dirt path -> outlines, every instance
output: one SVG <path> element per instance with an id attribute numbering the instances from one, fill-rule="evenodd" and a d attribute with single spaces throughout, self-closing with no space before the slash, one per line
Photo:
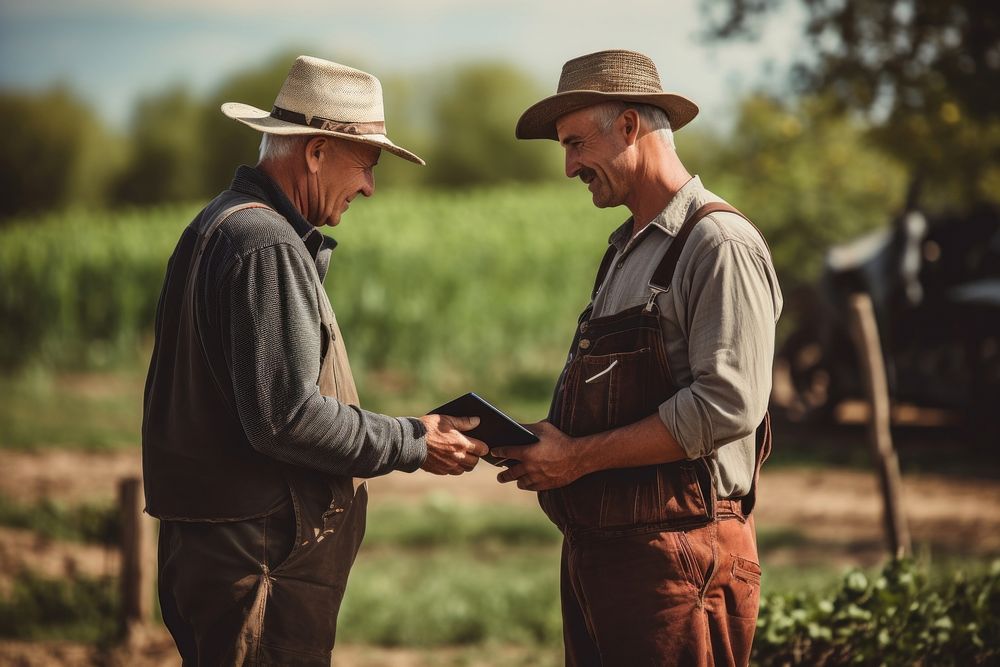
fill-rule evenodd
<path id="1" fill-rule="evenodd" d="M 761 531 L 789 530 L 803 537 L 798 548 L 829 554 L 835 562 L 874 563 L 881 559 L 881 506 L 874 474 L 842 469 L 776 468 L 763 471 L 757 522 Z M 904 477 L 905 507 L 914 541 L 931 546 L 935 551 L 983 555 L 1000 555 L 1000 481 L 963 479 L 931 475 L 908 475 Z M 0 451 L 0 494 L 23 503 L 45 498 L 68 503 L 90 500 L 112 501 L 117 478 L 140 473 L 138 452 L 92 453 L 65 451 L 26 453 Z M 373 507 L 383 503 L 419 503 L 430 494 L 447 494 L 461 503 L 536 506 L 535 495 L 495 481 L 496 468 L 483 464 L 472 473 L 459 477 L 440 478 L 419 471 L 413 474 L 394 473 L 370 482 Z M 17 531 L 0 531 L 0 568 L 10 573 L 16 553 L 36 562 L 56 563 L 61 557 L 48 555 L 48 550 L 66 549 L 65 545 L 34 541 Z M 74 559 L 83 572 L 106 569 L 107 558 L 100 551 Z M 794 561 L 799 554 L 795 548 L 782 548 L 770 558 L 775 564 Z M 68 549 L 84 552 L 75 544 Z"/>
<path id="2" fill-rule="evenodd" d="M 562 662 L 559 648 L 543 649 L 516 646 L 480 647 L 439 647 L 430 649 L 387 648 L 352 645 L 338 645 L 335 651 L 334 664 L 352 667 L 507 667 L 554 667 Z M 169 634 L 162 628 L 155 628 L 131 646 L 118 647 L 104 655 L 95 647 L 69 642 L 42 642 L 0 641 L 0 667 L 50 667 L 54 665 L 81 667 L 104 665 L 111 667 L 180 667 L 181 662 Z"/>
<path id="3" fill-rule="evenodd" d="M 770 546 L 765 559 L 770 566 L 808 566 L 819 563 L 829 566 L 874 565 L 883 559 L 880 501 L 874 474 L 859 471 L 779 467 L 764 470 L 756 520 L 761 534 L 784 534 L 791 537 Z M 906 509 L 914 541 L 935 554 L 995 557 L 1000 554 L 1000 481 L 972 480 L 932 475 L 907 475 L 904 479 Z M 113 501 L 117 479 L 140 473 L 139 452 L 89 453 L 66 451 L 23 453 L 0 451 L 0 495 L 26 504 L 45 498 L 64 503 Z M 76 573 L 99 577 L 117 571 L 117 553 L 105 548 L 45 540 L 32 531 L 0 528 L 0 594 L 4 593 L 13 576 L 27 567 L 51 578 Z M 409 475 L 397 473 L 370 482 L 372 505 L 419 503 L 432 494 L 447 494 L 460 503 L 536 507 L 535 496 L 495 482 L 496 469 L 485 464 L 463 477 L 440 478 L 420 472 Z M 155 628 L 134 647 L 119 647 L 110 655 L 100 655 L 95 647 L 63 642 L 40 643 L 0 641 L 0 666 L 82 665 L 101 664 L 143 667 L 175 667 L 179 664 L 170 639 L 162 628 Z M 338 649 L 338 663 L 362 667 L 398 667 L 556 664 L 557 654 L 535 657 L 516 647 L 501 649 L 511 653 L 498 663 L 499 656 L 480 649 L 419 650 L 347 646 Z"/>

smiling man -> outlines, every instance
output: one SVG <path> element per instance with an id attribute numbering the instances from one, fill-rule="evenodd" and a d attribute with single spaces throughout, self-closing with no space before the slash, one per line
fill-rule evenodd
<path id="1" fill-rule="evenodd" d="M 770 449 L 768 404 L 775 326 L 783 302 L 766 243 L 753 225 L 688 173 L 676 154 L 672 133 L 694 118 L 698 108 L 684 97 L 663 91 L 655 64 L 644 55 L 628 51 L 605 51 L 570 60 L 563 68 L 557 94 L 530 107 L 517 122 L 517 138 L 558 140 L 565 150 L 566 175 L 586 183 L 596 207 L 626 206 L 633 215 L 612 234 L 590 301 L 582 315 L 547 420 L 532 427 L 541 440 L 533 446 L 497 448 L 493 454 L 519 461 L 498 478 L 538 492 L 542 508 L 564 534 L 561 587 L 566 662 L 570 665 L 747 665 L 758 611 L 760 573 L 752 515 L 759 468 Z"/>
<path id="2" fill-rule="evenodd" d="M 295 61 L 270 112 L 234 102 L 222 105 L 224 114 L 264 133 L 257 167 L 240 166 L 229 189 L 210 202 L 184 231 L 169 262 L 156 316 L 156 340 L 146 385 L 142 437 L 147 512 L 159 519 L 159 598 L 163 616 L 186 665 L 330 665 L 338 613 L 350 570 L 364 533 L 367 490 L 360 478 L 420 468 L 436 474 L 460 474 L 473 468 L 487 447 L 461 433 L 476 426 L 476 420 L 437 416 L 395 418 L 361 410 L 340 330 L 322 283 L 335 243 L 318 229 L 337 225 L 355 197 L 375 194 L 374 169 L 382 150 L 423 165 L 422 159 L 390 142 L 385 133 L 381 85 L 374 75 L 304 55 Z"/>

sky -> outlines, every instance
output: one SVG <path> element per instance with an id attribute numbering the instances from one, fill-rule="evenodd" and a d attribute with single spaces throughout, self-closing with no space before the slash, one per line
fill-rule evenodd
<path id="1" fill-rule="evenodd" d="M 782 89 L 788 67 L 802 50 L 801 11 L 796 2 L 788 2 L 768 20 L 759 41 L 709 45 L 703 34 L 706 21 L 700 0 L 368 0 L 352 3 L 327 0 L 0 0 L 0 88 L 41 89 L 57 84 L 67 85 L 92 105 L 112 127 L 126 128 L 135 99 L 183 82 L 197 93 L 207 93 L 233 72 L 260 64 L 291 46 L 311 55 L 330 58 L 352 53 L 376 75 L 433 72 L 468 60 L 501 59 L 517 64 L 537 79 L 545 91 L 554 92 L 562 64 L 572 57 L 607 48 L 625 48 L 645 52 L 657 64 L 665 90 L 685 95 L 700 105 L 702 121 L 720 125 L 731 119 L 738 97 L 755 88 Z"/>

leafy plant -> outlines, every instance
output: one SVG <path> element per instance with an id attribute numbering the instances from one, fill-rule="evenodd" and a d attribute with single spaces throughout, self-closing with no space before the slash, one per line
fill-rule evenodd
<path id="1" fill-rule="evenodd" d="M 911 560 L 893 560 L 872 578 L 857 570 L 846 575 L 838 588 L 829 595 L 790 594 L 770 596 L 762 601 L 752 661 L 761 665 L 978 665 L 995 664 L 1000 657 L 1000 560 L 985 573 L 969 577 L 960 572 L 942 581 L 936 581 Z"/>
<path id="2" fill-rule="evenodd" d="M 119 543 L 121 532 L 120 516 L 115 507 L 110 505 L 88 503 L 68 506 L 46 498 L 35 504 L 29 505 L 16 503 L 10 499 L 0 495 L 0 525 L 33 530 L 47 538 L 114 545 Z"/>
<path id="3" fill-rule="evenodd" d="M 27 639 L 59 639 L 101 643 L 109 641 L 117 633 L 118 587 L 115 579 L 78 577 L 69 579 L 53 579 L 28 573 L 16 579 L 9 594 L 0 597 L 0 637 Z"/>

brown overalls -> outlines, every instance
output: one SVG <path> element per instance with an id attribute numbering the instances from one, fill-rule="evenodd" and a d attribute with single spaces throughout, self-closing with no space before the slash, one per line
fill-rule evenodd
<path id="1" fill-rule="evenodd" d="M 752 516 L 759 469 L 772 444 L 767 415 L 757 432 L 757 460 L 750 493 L 740 499 L 717 499 L 714 481 L 704 458 L 592 473 L 563 488 L 538 493 L 540 505 L 564 534 L 561 568 L 561 592 L 567 665 L 612 667 L 650 665 L 748 665 L 758 609 L 760 572 Z M 649 302 L 609 316 L 592 318 L 592 304 L 582 313 L 566 365 L 558 383 L 548 420 L 571 436 L 584 436 L 628 425 L 656 413 L 660 404 L 678 391 L 670 374 L 655 296 L 669 290 L 680 252 L 695 223 L 716 211 L 739 212 L 725 204 L 709 204 L 700 208 L 685 222 L 651 278 Z M 594 290 L 595 297 L 616 252 L 612 245 L 601 264 Z"/>
<path id="2" fill-rule="evenodd" d="M 266 515 L 239 521 L 161 521 L 159 548 L 160 569 L 159 594 L 165 624 L 173 635 L 185 665 L 237 665 L 330 666 L 337 618 L 350 570 L 364 534 L 368 487 L 361 480 L 327 475 L 274 461 L 274 465 L 283 469 L 289 492 L 287 500 Z M 317 383 L 322 394 L 353 405 L 359 401 L 336 318 L 318 276 L 314 275 L 324 332 L 324 355 Z M 225 210 L 200 237 L 191 275 L 195 275 L 208 238 L 228 216 L 243 208 L 264 205 L 244 204 Z"/>

